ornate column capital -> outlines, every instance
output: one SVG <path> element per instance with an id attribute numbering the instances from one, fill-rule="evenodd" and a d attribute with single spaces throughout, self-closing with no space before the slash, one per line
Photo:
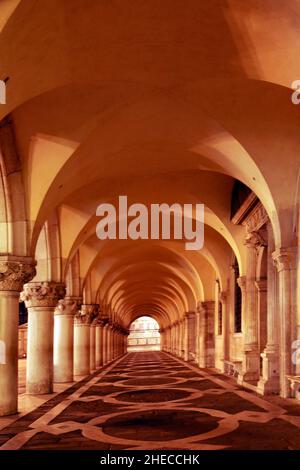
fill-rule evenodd
<path id="1" fill-rule="evenodd" d="M 262 246 L 267 246 L 267 242 L 259 231 L 252 231 L 247 234 L 244 244 L 249 248 L 258 248 Z"/>
<path id="2" fill-rule="evenodd" d="M 214 311 L 215 305 L 215 301 L 211 300 L 207 300 L 209 301 L 204 301 L 201 303 L 202 307 L 205 311 L 211 310 L 213 309 Z"/>
<path id="3" fill-rule="evenodd" d="M 219 294 L 219 300 L 222 304 L 226 304 L 227 299 L 227 295 L 228 295 L 227 291 L 221 291 Z"/>
<path id="4" fill-rule="evenodd" d="M 64 284 L 51 281 L 46 281 L 44 282 L 32 282 L 28 283 L 23 286 L 23 290 L 21 294 L 21 300 L 24 301 L 27 308 L 36 307 L 56 307 L 58 301 L 64 297 L 65 293 L 65 286 Z"/>
<path id="5" fill-rule="evenodd" d="M 246 276 L 239 276 L 241 277 L 237 278 L 237 283 L 239 287 L 240 287 L 242 291 L 245 291 L 246 287 Z"/>
<path id="6" fill-rule="evenodd" d="M 261 292 L 266 292 L 267 290 L 267 279 L 260 279 L 262 280 L 257 280 L 255 281 L 255 285 L 258 291 Z"/>
<path id="7" fill-rule="evenodd" d="M 275 250 L 272 254 L 273 261 L 275 265 L 277 268 L 278 272 L 283 271 L 289 270 L 296 269 L 297 261 L 297 247 L 291 247 L 287 248 L 281 248 L 277 250 Z"/>
<path id="8" fill-rule="evenodd" d="M 78 305 L 75 299 L 73 299 L 70 297 L 68 298 L 60 299 L 55 309 L 54 314 L 57 315 L 74 316 L 78 310 Z"/>
<path id="9" fill-rule="evenodd" d="M 195 312 L 193 311 L 187 311 L 185 315 L 187 319 L 195 317 Z"/>
<path id="10" fill-rule="evenodd" d="M 29 257 L 18 257 L 7 255 L 0 255 L 0 291 L 14 291 L 21 292 L 23 288 L 23 285 L 27 283 L 33 279 L 36 274 L 36 261 Z"/>
<path id="11" fill-rule="evenodd" d="M 80 311 L 79 310 L 75 316 L 75 324 L 80 325 L 90 325 L 97 316 L 98 314 L 98 305 L 96 304 L 82 304 Z"/>

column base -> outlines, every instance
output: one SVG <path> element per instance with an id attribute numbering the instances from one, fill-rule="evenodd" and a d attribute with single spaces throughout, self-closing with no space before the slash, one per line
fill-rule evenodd
<path id="1" fill-rule="evenodd" d="M 279 360 L 278 351 L 271 349 L 272 350 L 266 349 L 261 355 L 263 362 L 263 372 L 261 377 L 258 383 L 258 393 L 263 395 L 272 394 L 279 394 L 280 390 L 279 375 Z"/>
<path id="2" fill-rule="evenodd" d="M 244 352 L 244 356 L 242 368 L 242 372 L 238 376 L 238 384 L 242 385 L 245 382 L 251 382 L 258 381 L 260 377 L 260 355 L 258 351 L 249 350 Z"/>

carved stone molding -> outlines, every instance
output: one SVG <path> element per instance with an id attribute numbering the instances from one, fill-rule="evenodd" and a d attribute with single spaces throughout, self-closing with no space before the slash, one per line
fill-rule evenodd
<path id="1" fill-rule="evenodd" d="M 213 310 L 214 312 L 215 306 L 215 301 L 205 301 L 203 302 L 202 303 L 202 308 L 206 311 L 208 311 Z"/>
<path id="2" fill-rule="evenodd" d="M 257 205 L 251 213 L 247 218 L 243 224 L 244 225 L 246 226 L 247 231 L 251 232 L 259 230 L 259 229 L 269 221 L 268 216 L 265 209 L 261 203 L 258 203 Z"/>
<path id="3" fill-rule="evenodd" d="M 35 269 L 36 262 L 31 258 L 27 258 L 25 257 L 21 258 L 9 256 L 0 256 L 0 291 L 14 291 L 21 292 L 23 288 L 23 285 L 27 283 L 33 279 L 36 274 L 36 267 Z"/>
<path id="4" fill-rule="evenodd" d="M 76 301 L 69 297 L 70 298 L 61 299 L 59 300 L 54 313 L 55 315 L 59 315 L 74 316 L 78 310 L 78 306 Z"/>
<path id="5" fill-rule="evenodd" d="M 71 302 L 75 302 L 78 310 L 82 309 L 81 308 L 82 303 L 83 299 L 81 296 L 76 296 L 66 295 L 65 298 L 66 301 Z"/>
<path id="6" fill-rule="evenodd" d="M 255 281 L 255 285 L 258 291 L 261 292 L 266 292 L 267 290 L 267 279 L 260 279 L 262 280 L 257 280 Z"/>
<path id="7" fill-rule="evenodd" d="M 239 276 L 241 277 L 237 278 L 237 283 L 243 292 L 244 290 L 245 292 L 246 286 L 246 276 Z"/>
<path id="8" fill-rule="evenodd" d="M 272 257 L 275 265 L 277 268 L 278 272 L 286 270 L 291 270 L 296 269 L 297 263 L 297 247 L 292 247 L 288 248 L 281 248 L 277 250 L 276 250 L 272 253 Z"/>
<path id="9" fill-rule="evenodd" d="M 91 324 L 95 319 L 98 315 L 98 307 L 100 307 L 96 304 L 83 304 L 80 311 L 78 311 L 76 315 L 74 320 L 76 325 L 91 325 Z"/>
<path id="10" fill-rule="evenodd" d="M 258 248 L 262 246 L 267 246 L 267 242 L 264 238 L 260 232 L 256 231 L 253 231 L 249 232 L 245 240 L 245 245 L 250 248 Z"/>
<path id="11" fill-rule="evenodd" d="M 65 285 L 60 283 L 54 282 L 31 282 L 24 285 L 22 294 L 20 299 L 24 301 L 27 308 L 36 307 L 55 307 L 60 299 L 64 298 L 65 294 Z"/>
<path id="12" fill-rule="evenodd" d="M 227 292 L 225 291 L 221 291 L 219 294 L 219 300 L 222 304 L 226 304 L 227 296 Z"/>

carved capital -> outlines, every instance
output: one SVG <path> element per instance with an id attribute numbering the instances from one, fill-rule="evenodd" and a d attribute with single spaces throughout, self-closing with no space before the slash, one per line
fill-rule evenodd
<path id="1" fill-rule="evenodd" d="M 225 291 L 221 291 L 219 294 L 219 300 L 222 304 L 226 304 L 227 296 L 227 292 Z"/>
<path id="2" fill-rule="evenodd" d="M 260 279 L 262 280 L 257 280 L 255 281 L 255 285 L 258 291 L 261 292 L 266 292 L 267 290 L 267 279 Z"/>
<path id="3" fill-rule="evenodd" d="M 244 244 L 249 248 L 258 248 L 262 246 L 267 246 L 267 242 L 264 238 L 260 232 L 256 231 L 251 231 L 253 232 L 249 232 L 245 240 Z"/>
<path id="4" fill-rule="evenodd" d="M 69 297 L 70 298 L 61 299 L 59 300 L 54 313 L 55 315 L 59 315 L 74 316 L 78 310 L 78 306 L 76 301 Z"/>
<path id="5" fill-rule="evenodd" d="M 245 292 L 246 286 L 246 276 L 239 276 L 241 277 L 237 278 L 237 283 L 240 288 L 241 288 L 242 292 Z"/>
<path id="6" fill-rule="evenodd" d="M 24 285 L 22 294 L 20 299 L 24 301 L 27 308 L 36 307 L 55 307 L 60 299 L 64 298 L 65 292 L 65 288 L 64 284 L 59 283 L 55 282 L 31 282 Z"/>
<path id="7" fill-rule="evenodd" d="M 83 299 L 81 296 L 76 296 L 66 295 L 65 298 L 66 301 L 71 302 L 75 302 L 78 310 L 82 309 L 81 308 L 82 303 Z"/>
<path id="8" fill-rule="evenodd" d="M 277 250 L 272 253 L 273 262 L 277 268 L 278 272 L 283 271 L 289 270 L 296 269 L 297 259 L 297 248 L 295 247 L 291 247 L 289 248 L 281 248 Z"/>
<path id="9" fill-rule="evenodd" d="M 23 285 L 27 283 L 33 279 L 36 274 L 36 270 L 35 268 L 36 262 L 31 258 L 27 258 L 25 257 L 21 258 L 10 256 L 0 256 L 0 291 L 14 291 L 21 292 L 23 288 Z"/>
<path id="10" fill-rule="evenodd" d="M 206 312 L 209 311 L 214 311 L 215 307 L 215 301 L 206 301 L 202 302 L 202 307 Z"/>
<path id="11" fill-rule="evenodd" d="M 96 304 L 82 304 L 80 312 L 79 310 L 75 316 L 75 324 L 90 325 L 95 319 L 98 315 L 98 305 Z"/>

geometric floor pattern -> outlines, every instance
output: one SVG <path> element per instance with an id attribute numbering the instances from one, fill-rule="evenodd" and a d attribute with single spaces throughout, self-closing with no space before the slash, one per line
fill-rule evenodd
<path id="1" fill-rule="evenodd" d="M 208 369 L 200 369 L 162 352 L 141 352 L 128 354 L 104 369 L 79 382 L 26 415 L 0 430 L 0 450 L 11 449 L 61 450 L 65 449 L 132 450 L 136 449 L 153 450 L 170 449 L 174 450 L 263 449 L 300 449 L 300 405 L 293 400 L 284 400 L 277 397 L 263 398 L 240 387 L 230 378 Z"/>

